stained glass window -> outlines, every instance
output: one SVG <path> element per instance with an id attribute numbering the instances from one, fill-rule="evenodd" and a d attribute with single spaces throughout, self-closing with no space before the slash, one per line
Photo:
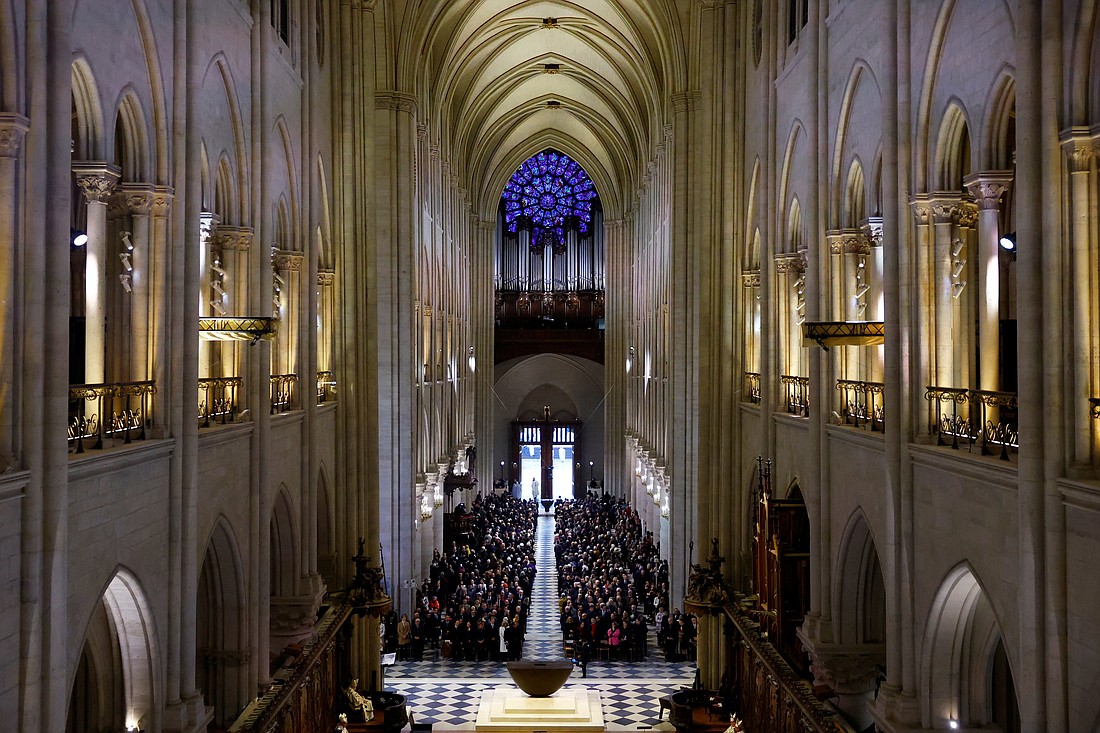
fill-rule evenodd
<path id="1" fill-rule="evenodd" d="M 575 228 L 583 235 L 588 234 L 592 221 L 592 207 L 598 196 L 593 182 L 581 166 L 567 155 L 548 148 L 526 160 L 512 176 L 502 194 L 506 230 L 513 233 L 519 228 L 531 227 L 531 246 L 540 248 L 549 245 L 559 248 L 564 246 L 566 229 Z"/>

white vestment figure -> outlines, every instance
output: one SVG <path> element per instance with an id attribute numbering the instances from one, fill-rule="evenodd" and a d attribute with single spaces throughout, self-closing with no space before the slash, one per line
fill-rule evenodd
<path id="1" fill-rule="evenodd" d="M 539 490 L 539 483 L 537 479 L 533 477 L 531 485 L 532 499 L 538 501 L 540 497 Z"/>

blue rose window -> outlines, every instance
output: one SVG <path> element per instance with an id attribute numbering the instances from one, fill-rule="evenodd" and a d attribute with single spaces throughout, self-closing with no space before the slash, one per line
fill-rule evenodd
<path id="1" fill-rule="evenodd" d="M 548 246 L 554 247 L 555 251 L 564 251 L 567 230 L 574 229 L 583 236 L 590 233 L 593 202 L 598 200 L 598 195 L 591 179 L 581 166 L 567 155 L 548 149 L 527 159 L 513 175 L 505 187 L 502 196 L 506 230 L 515 234 L 519 228 L 530 228 L 530 246 L 539 251 Z"/>

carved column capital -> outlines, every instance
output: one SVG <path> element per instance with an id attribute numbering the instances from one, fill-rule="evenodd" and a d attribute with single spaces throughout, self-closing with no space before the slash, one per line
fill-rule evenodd
<path id="1" fill-rule="evenodd" d="M 975 202 L 979 210 L 999 210 L 1001 198 L 1013 181 L 1013 175 L 1011 171 L 986 171 L 969 176 L 964 180 L 964 184 Z"/>
<path id="2" fill-rule="evenodd" d="M 154 186 L 152 206 L 151 213 L 157 217 L 165 217 L 169 215 L 174 197 L 174 188 L 166 186 Z"/>
<path id="3" fill-rule="evenodd" d="M 960 227 L 970 228 L 974 228 L 977 222 L 978 214 L 978 207 L 976 203 L 969 201 L 963 201 L 958 205 L 957 210 L 956 221 Z"/>
<path id="4" fill-rule="evenodd" d="M 304 261 L 304 256 L 302 252 L 291 250 L 287 250 L 273 249 L 272 256 L 273 265 L 276 269 L 291 272 L 300 272 Z"/>
<path id="5" fill-rule="evenodd" d="M 798 635 L 811 661 L 811 669 L 817 682 L 827 685 L 838 694 L 863 694 L 873 690 L 885 664 L 885 644 L 843 644 L 827 643 L 816 640 L 799 631 Z"/>
<path id="6" fill-rule="evenodd" d="M 17 158 L 20 152 L 23 139 L 30 126 L 29 119 L 14 113 L 0 113 L 0 158 L 9 159 Z"/>
<path id="7" fill-rule="evenodd" d="M 123 208 L 132 215 L 148 216 L 152 213 L 156 196 L 155 188 L 151 184 L 133 183 L 123 183 L 118 188 L 116 197 Z"/>
<path id="8" fill-rule="evenodd" d="M 245 252 L 250 250 L 254 234 L 252 228 L 227 225 L 220 225 L 215 227 L 213 231 L 211 244 L 219 247 L 224 251 L 238 251 Z"/>
<path id="9" fill-rule="evenodd" d="M 700 91 L 694 90 L 673 94 L 670 98 L 674 113 L 678 114 L 695 110 L 700 106 L 702 96 Z"/>
<path id="10" fill-rule="evenodd" d="M 384 109 L 415 114 L 418 107 L 417 100 L 413 95 L 395 90 L 377 90 L 374 96 L 376 109 Z"/>
<path id="11" fill-rule="evenodd" d="M 910 201 L 910 205 L 915 221 L 918 226 L 926 226 L 932 223 L 932 204 L 926 193 L 913 197 Z"/>
<path id="12" fill-rule="evenodd" d="M 115 165 L 99 161 L 73 162 L 72 168 L 76 181 L 88 203 L 108 204 L 112 194 L 121 174 L 120 169 Z"/>
<path id="13" fill-rule="evenodd" d="M 759 270 L 750 270 L 742 272 L 742 285 L 746 288 L 759 288 L 761 284 L 761 274 Z"/>
<path id="14" fill-rule="evenodd" d="M 806 268 L 806 262 L 803 256 L 799 253 L 779 253 L 774 256 L 776 272 L 792 272 L 802 274 Z"/>
<path id="15" fill-rule="evenodd" d="M 960 211 L 961 195 L 957 193 L 949 192 L 936 192 L 930 200 L 933 224 L 952 224 L 957 223 Z"/>
<path id="16" fill-rule="evenodd" d="M 863 233 L 872 249 L 877 247 L 881 247 L 883 243 L 884 224 L 882 216 L 873 216 L 866 219 L 862 227 Z"/>
<path id="17" fill-rule="evenodd" d="M 334 270 L 318 270 L 317 283 L 320 286 L 330 286 L 334 285 L 335 279 L 335 274 Z"/>
<path id="18" fill-rule="evenodd" d="M 1099 147 L 1091 129 L 1086 127 L 1070 127 L 1060 135 L 1063 151 L 1066 156 L 1069 173 L 1079 173 L 1088 172 L 1092 159 L 1097 155 Z"/>

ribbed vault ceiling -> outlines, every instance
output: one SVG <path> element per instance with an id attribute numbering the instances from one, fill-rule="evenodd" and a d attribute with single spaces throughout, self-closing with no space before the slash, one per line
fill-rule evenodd
<path id="1" fill-rule="evenodd" d="M 664 0 L 540 0 L 517 2 L 502 0 L 430 0 L 421 3 L 410 23 L 399 58 L 407 65 L 398 74 L 414 83 L 434 137 L 438 140 L 481 216 L 492 217 L 504 183 L 525 158 L 549 146 L 562 150 L 582 164 L 593 178 L 608 215 L 620 217 L 663 134 L 665 107 L 670 93 L 681 87 L 683 57 L 674 9 Z"/>

